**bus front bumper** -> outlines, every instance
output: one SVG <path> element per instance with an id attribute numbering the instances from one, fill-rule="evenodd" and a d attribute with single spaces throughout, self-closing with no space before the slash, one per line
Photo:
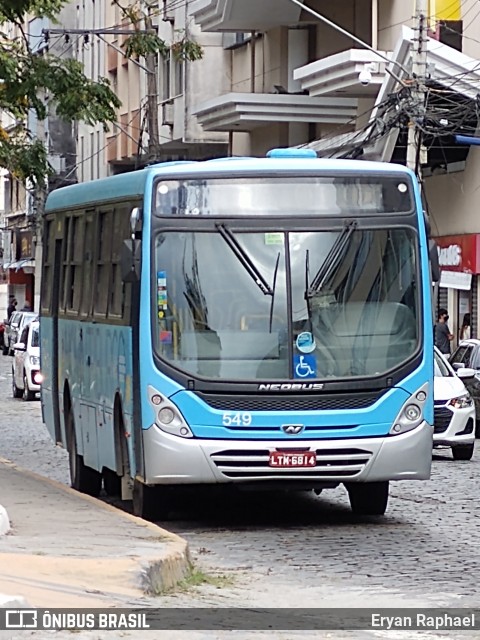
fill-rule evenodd
<path id="1" fill-rule="evenodd" d="M 184 439 L 165 433 L 154 425 L 143 431 L 145 468 L 145 483 L 150 484 L 199 484 L 277 481 L 324 483 L 355 482 L 369 482 L 411 479 L 422 480 L 429 479 L 432 456 L 432 442 L 433 428 L 424 421 L 418 428 L 403 434 L 389 437 L 328 440 L 310 440 L 268 441 Z M 286 467 L 270 466 L 270 453 L 274 451 L 301 450 L 316 451 L 316 467 Z"/>

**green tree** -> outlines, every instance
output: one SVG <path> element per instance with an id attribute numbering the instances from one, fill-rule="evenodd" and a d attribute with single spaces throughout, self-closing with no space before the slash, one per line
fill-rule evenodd
<path id="1" fill-rule="evenodd" d="M 0 165 L 8 170 L 21 181 L 29 179 L 37 186 L 43 186 L 45 177 L 52 173 L 47 158 L 47 150 L 41 141 L 33 137 L 27 128 L 27 117 L 30 110 L 35 112 L 39 121 L 47 117 L 47 108 L 40 96 L 49 94 L 49 109 L 54 108 L 58 116 L 68 121 L 81 120 L 89 124 L 103 123 L 107 131 L 109 123 L 117 121 L 116 109 L 120 106 L 120 101 L 110 88 L 108 80 L 103 78 L 96 82 L 86 77 L 81 64 L 76 60 L 60 58 L 50 53 L 34 54 L 29 44 L 29 39 L 24 27 L 28 17 L 47 17 L 53 20 L 68 0 L 0 0 L 0 109 L 4 118 L 4 127 L 0 127 Z M 7 30 L 9 23 L 15 26 L 18 36 L 9 37 Z"/>

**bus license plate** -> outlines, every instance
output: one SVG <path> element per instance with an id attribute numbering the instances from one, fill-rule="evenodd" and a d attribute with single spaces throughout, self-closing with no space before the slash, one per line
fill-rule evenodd
<path id="1" fill-rule="evenodd" d="M 274 451 L 270 453 L 269 462 L 269 466 L 274 467 L 316 467 L 316 452 L 309 451 L 305 452 L 284 452 Z"/>

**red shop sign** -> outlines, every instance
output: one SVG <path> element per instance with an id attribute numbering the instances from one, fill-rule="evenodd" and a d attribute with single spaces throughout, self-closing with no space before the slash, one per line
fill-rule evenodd
<path id="1" fill-rule="evenodd" d="M 435 238 L 439 252 L 439 259 L 440 267 L 445 270 L 477 274 L 480 273 L 480 234 L 467 234 L 469 235 L 447 236 L 439 237 Z"/>

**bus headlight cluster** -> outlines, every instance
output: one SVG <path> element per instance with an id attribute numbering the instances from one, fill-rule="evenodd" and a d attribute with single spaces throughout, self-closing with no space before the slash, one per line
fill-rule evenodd
<path id="1" fill-rule="evenodd" d="M 420 425 L 424 418 L 423 415 L 424 406 L 428 396 L 428 383 L 421 387 L 418 391 L 407 399 L 396 418 L 389 432 L 390 435 L 398 435 L 414 429 Z"/>
<path id="2" fill-rule="evenodd" d="M 149 398 L 155 414 L 155 423 L 157 427 L 169 434 L 185 438 L 192 438 L 193 434 L 177 407 L 164 396 L 151 387 L 148 388 Z"/>

